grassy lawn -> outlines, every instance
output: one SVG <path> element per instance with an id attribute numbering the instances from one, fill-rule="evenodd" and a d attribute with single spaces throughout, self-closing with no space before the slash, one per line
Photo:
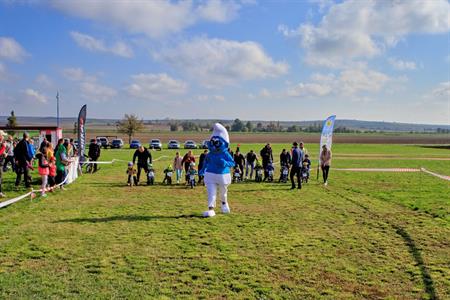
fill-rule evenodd
<path id="1" fill-rule="evenodd" d="M 355 173 L 331 170 L 329 186 L 325 187 L 313 179 L 300 191 L 289 191 L 289 185 L 245 183 L 230 185 L 229 198 L 232 213 L 209 219 L 200 218 L 206 207 L 206 192 L 203 186 L 190 190 L 182 186 L 141 186 L 130 188 L 126 186 L 126 163 L 132 156 L 131 150 L 105 150 L 101 160 L 121 159 L 126 161 L 102 166 L 96 174 L 82 176 L 64 192 L 59 191 L 45 199 L 23 200 L 0 211 L 0 299 L 30 298 L 163 299 L 180 298 L 323 299 L 421 299 L 434 298 L 445 299 L 450 297 L 450 183 L 423 173 Z M 397 145 L 365 145 L 337 144 L 333 147 L 335 157 L 333 167 L 423 167 L 450 176 L 450 160 L 415 160 L 419 157 L 450 158 L 449 150 Z M 162 170 L 173 158 L 175 151 L 153 151 L 158 182 L 162 181 Z M 26 190 L 12 191 L 13 177 L 9 171 L 6 175 L 5 190 L 10 198 Z M 307 145 L 315 167 L 318 147 Z M 345 155 L 371 154 L 377 158 L 356 159 Z M 262 145 L 241 145 L 244 153 L 251 148 L 259 152 Z M 283 145 L 275 144 L 276 161 Z M 383 155 L 396 155 L 399 159 L 383 159 Z"/>

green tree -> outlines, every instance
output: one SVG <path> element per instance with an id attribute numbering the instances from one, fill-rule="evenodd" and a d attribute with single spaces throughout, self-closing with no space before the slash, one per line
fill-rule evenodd
<path id="1" fill-rule="evenodd" d="M 11 111 L 11 113 L 10 117 L 7 118 L 7 122 L 6 127 L 11 130 L 7 130 L 7 133 L 10 135 L 14 135 L 15 133 L 15 131 L 13 129 L 17 127 L 18 126 L 17 121 L 17 119 L 15 115 L 14 111 Z"/>
<path id="2" fill-rule="evenodd" d="M 132 114 L 131 115 L 125 114 L 123 119 L 117 122 L 116 126 L 118 132 L 122 133 L 127 135 L 129 139 L 129 143 L 131 143 L 131 139 L 134 134 L 142 130 L 144 126 L 143 121 L 144 120 L 139 120 L 136 115 Z"/>
<path id="3" fill-rule="evenodd" d="M 198 131 L 198 125 L 193 122 L 189 121 L 185 121 L 180 124 L 183 129 L 183 131 Z"/>
<path id="4" fill-rule="evenodd" d="M 169 123 L 171 133 L 172 132 L 178 131 L 178 124 L 176 123 Z"/>
<path id="5" fill-rule="evenodd" d="M 252 132 L 253 128 L 253 124 L 249 121 L 248 120 L 245 126 L 248 132 Z"/>
<path id="6" fill-rule="evenodd" d="M 238 132 L 244 131 L 245 125 L 240 119 L 235 119 L 232 125 L 231 126 L 231 131 Z"/>

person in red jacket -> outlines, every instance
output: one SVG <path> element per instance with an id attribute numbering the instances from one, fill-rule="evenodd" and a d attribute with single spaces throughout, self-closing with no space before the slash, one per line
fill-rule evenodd
<path id="1" fill-rule="evenodd" d="M 49 170 L 49 165 L 45 154 L 47 151 L 46 145 L 40 150 L 43 151 L 39 153 L 35 156 L 38 160 L 38 168 L 39 176 L 40 174 L 42 180 L 41 189 L 41 197 L 47 197 L 46 193 L 48 180 Z"/>
<path id="2" fill-rule="evenodd" d="M 188 184 L 189 178 L 188 172 L 189 170 L 190 165 L 193 161 L 195 164 L 195 158 L 191 150 L 189 150 L 188 153 L 185 154 L 182 160 L 182 163 L 184 166 L 186 177 L 185 175 L 186 184 Z"/>

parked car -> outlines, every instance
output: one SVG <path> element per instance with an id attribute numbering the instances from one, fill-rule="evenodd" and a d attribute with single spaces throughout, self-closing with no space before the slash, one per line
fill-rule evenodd
<path id="1" fill-rule="evenodd" d="M 160 140 L 158 139 L 152 139 L 149 144 L 149 148 L 151 149 L 155 149 L 162 150 L 162 144 Z"/>
<path id="2" fill-rule="evenodd" d="M 195 142 L 191 140 L 189 140 L 185 142 L 184 145 L 184 149 L 197 149 L 197 146 Z"/>
<path id="3" fill-rule="evenodd" d="M 113 140 L 112 140 L 111 144 L 111 148 L 118 148 L 118 149 L 122 148 L 124 144 L 122 139 L 115 139 Z"/>
<path id="4" fill-rule="evenodd" d="M 97 141 L 100 141 L 101 147 L 102 147 L 106 149 L 109 145 L 110 147 L 108 139 L 105 137 L 97 137 Z"/>
<path id="5" fill-rule="evenodd" d="M 180 149 L 180 145 L 178 141 L 174 140 L 170 140 L 168 144 L 168 149 Z"/>
<path id="6" fill-rule="evenodd" d="M 130 144 L 130 149 L 136 149 L 140 147 L 141 145 L 140 141 L 138 140 L 132 140 Z"/>
<path id="7" fill-rule="evenodd" d="M 202 143 L 199 148 L 204 149 L 208 149 L 209 140 L 203 140 Z"/>

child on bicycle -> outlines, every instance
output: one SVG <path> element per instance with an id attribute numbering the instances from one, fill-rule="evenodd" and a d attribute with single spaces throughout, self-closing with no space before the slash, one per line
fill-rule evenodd
<path id="1" fill-rule="evenodd" d="M 136 174 L 137 174 L 136 168 L 135 168 L 133 163 L 129 161 L 127 170 L 126 172 L 128 176 L 128 180 L 127 182 L 128 186 L 138 185 L 137 184 L 137 178 Z"/>

